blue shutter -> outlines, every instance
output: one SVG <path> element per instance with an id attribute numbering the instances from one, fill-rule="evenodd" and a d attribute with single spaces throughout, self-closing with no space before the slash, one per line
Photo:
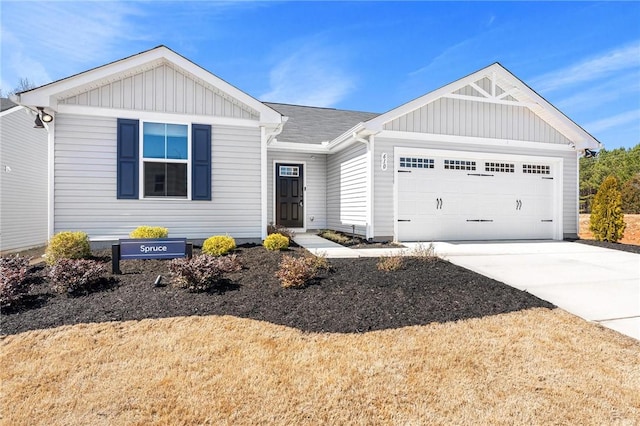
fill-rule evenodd
<path id="1" fill-rule="evenodd" d="M 138 120 L 122 119 L 118 119 L 117 124 L 117 199 L 138 199 L 139 187 L 139 124 Z"/>
<path id="2" fill-rule="evenodd" d="M 211 125 L 192 124 L 192 200 L 211 200 L 211 146 Z"/>

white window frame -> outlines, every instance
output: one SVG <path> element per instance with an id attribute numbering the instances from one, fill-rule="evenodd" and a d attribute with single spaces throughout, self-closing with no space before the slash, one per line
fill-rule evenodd
<path id="1" fill-rule="evenodd" d="M 167 200 L 174 200 L 191 201 L 192 183 L 192 173 L 191 169 L 192 159 L 192 132 L 191 123 L 169 121 L 163 120 L 153 120 L 140 120 L 139 131 L 139 199 L 160 201 Z M 174 159 L 144 158 L 144 123 L 165 124 L 169 124 L 187 126 L 187 160 Z M 144 162 L 169 163 L 174 163 L 187 164 L 187 198 L 177 197 L 171 197 L 145 196 L 144 177 Z"/>

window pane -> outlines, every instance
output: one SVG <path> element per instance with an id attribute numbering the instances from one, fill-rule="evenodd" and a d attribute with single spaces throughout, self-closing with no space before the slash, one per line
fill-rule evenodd
<path id="1" fill-rule="evenodd" d="M 187 165 L 178 163 L 167 163 L 167 196 L 172 197 L 187 197 Z"/>
<path id="2" fill-rule="evenodd" d="M 145 197 L 176 197 L 187 198 L 187 164 L 165 163 L 144 163 L 144 193 Z"/>
<path id="3" fill-rule="evenodd" d="M 188 159 L 188 131 L 186 125 L 176 125 L 168 124 L 166 129 L 167 133 L 167 159 Z"/>
<path id="4" fill-rule="evenodd" d="M 143 132 L 143 156 L 147 158 L 165 158 L 165 124 L 157 123 L 144 123 Z"/>

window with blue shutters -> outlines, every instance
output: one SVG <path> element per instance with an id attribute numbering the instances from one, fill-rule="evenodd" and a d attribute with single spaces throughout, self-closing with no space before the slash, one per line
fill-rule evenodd
<path id="1" fill-rule="evenodd" d="M 117 195 L 118 199 L 159 198 L 189 198 L 189 188 L 192 200 L 211 200 L 211 126 L 195 124 L 191 125 L 170 123 L 147 122 L 141 123 L 137 120 L 118 119 L 118 150 Z"/>

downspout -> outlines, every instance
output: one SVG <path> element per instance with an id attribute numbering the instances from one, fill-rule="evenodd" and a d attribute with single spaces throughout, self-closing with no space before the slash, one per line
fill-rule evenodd
<path id="1" fill-rule="evenodd" d="M 268 202 L 267 193 L 268 189 L 267 182 L 268 176 L 267 153 L 267 143 L 268 143 L 265 126 L 260 126 L 261 138 L 261 183 L 260 187 L 261 195 L 261 240 L 265 239 L 267 235 L 267 210 Z"/>
<path id="2" fill-rule="evenodd" d="M 48 239 L 51 239 L 55 232 L 55 145 L 54 147 L 55 139 L 55 116 L 54 120 L 47 124 L 45 124 L 48 134 L 48 180 Z"/>

